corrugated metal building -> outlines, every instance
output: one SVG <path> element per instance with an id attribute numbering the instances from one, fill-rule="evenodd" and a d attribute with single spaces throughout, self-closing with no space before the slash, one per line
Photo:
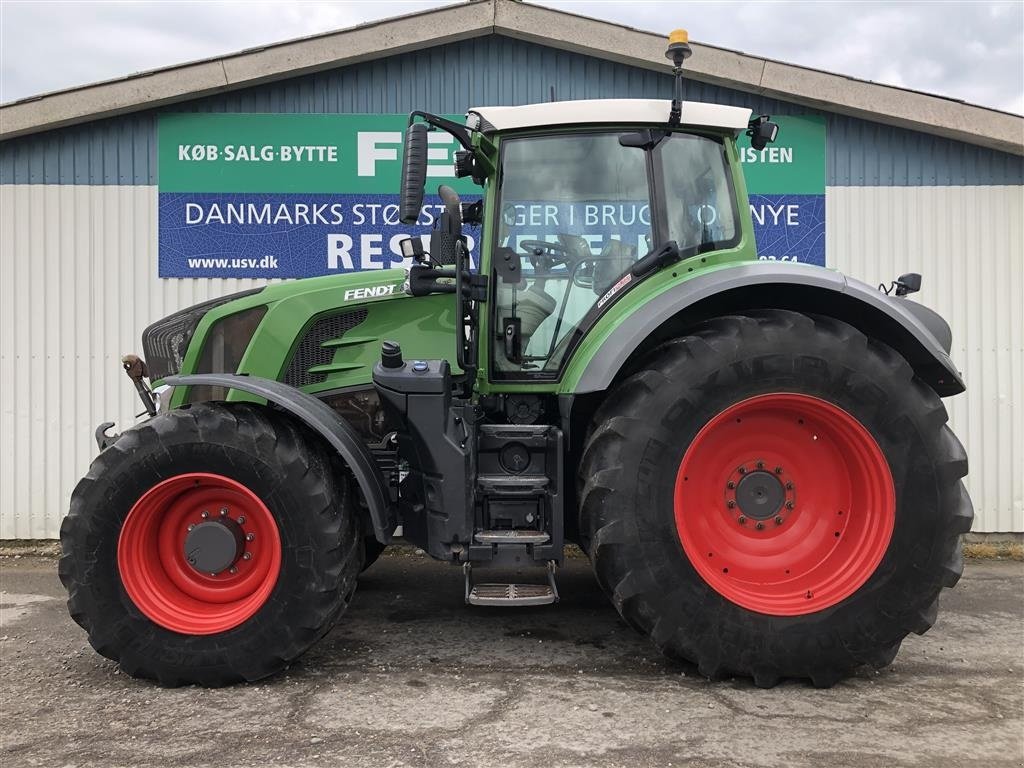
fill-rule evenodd
<path id="1" fill-rule="evenodd" d="M 15 103 L 0 108 L 0 538 L 56 538 L 71 490 L 95 453 L 92 431 L 104 419 L 129 424 L 139 406 L 118 365 L 121 352 L 138 348 L 138 334 L 148 323 L 182 307 L 259 282 L 236 279 L 161 279 L 157 277 L 157 115 L 162 112 L 405 113 L 413 109 L 457 114 L 476 104 L 521 104 L 557 98 L 672 97 L 663 37 L 507 0 L 480 1 Z M 977 510 L 977 532 L 1024 532 L 1024 154 L 1022 117 L 699 45 L 688 69 L 687 99 L 748 106 L 758 113 L 823 115 L 827 122 L 827 264 L 869 282 L 886 282 L 904 271 L 925 275 L 920 299 L 948 318 L 954 331 L 953 360 L 962 367 L 970 391 L 948 402 L 953 425 L 972 457 L 968 484 Z"/>

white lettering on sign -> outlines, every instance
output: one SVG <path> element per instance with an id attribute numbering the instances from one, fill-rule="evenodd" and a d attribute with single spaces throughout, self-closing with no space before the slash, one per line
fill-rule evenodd
<path id="1" fill-rule="evenodd" d="M 265 145 L 260 147 L 253 145 L 242 145 L 238 146 L 228 145 L 224 149 L 224 160 L 228 162 L 259 162 L 261 161 L 270 162 L 274 160 L 276 155 L 274 146 Z"/>
<path id="2" fill-rule="evenodd" d="M 345 290 L 344 301 L 376 298 L 393 294 L 397 286 L 393 285 L 383 285 Z"/>
<path id="3" fill-rule="evenodd" d="M 758 205 L 750 204 L 752 218 L 758 225 L 765 226 L 766 222 L 777 227 L 781 223 L 787 226 L 799 226 L 799 204 L 764 204 Z"/>
<path id="4" fill-rule="evenodd" d="M 391 236 L 387 244 L 387 252 L 383 247 L 384 235 L 377 233 L 362 233 L 356 242 L 351 235 L 340 233 L 327 235 L 327 268 L 332 271 L 377 270 L 390 268 L 399 263 L 409 267 L 413 261 L 403 258 L 399 243 L 409 235 L 401 234 Z M 475 246 L 475 240 L 470 236 L 466 236 L 468 250 L 472 251 Z M 421 235 L 425 250 L 429 250 L 429 235 Z M 353 250 L 358 247 L 358 253 L 354 255 Z"/>
<path id="5" fill-rule="evenodd" d="M 179 144 L 177 160 L 184 162 L 195 162 L 223 160 L 225 162 L 271 162 L 277 160 L 284 162 L 317 163 L 338 162 L 338 147 L 323 145 L 284 145 L 277 147 L 270 145 L 227 145 L 221 148 L 216 145 Z"/>
<path id="6" fill-rule="evenodd" d="M 209 224 L 226 224 L 255 225 L 278 224 L 301 225 L 335 225 L 343 223 L 344 219 L 343 205 L 339 203 L 304 203 L 298 202 L 291 204 L 280 203 L 275 205 L 268 203 L 210 203 L 205 206 L 199 203 L 189 202 L 185 204 L 185 221 L 186 225 Z"/>
<path id="7" fill-rule="evenodd" d="M 585 226 L 631 226 L 637 221 L 646 226 L 650 226 L 650 216 L 649 205 L 624 204 L 585 204 L 582 218 Z M 570 225 L 574 222 L 574 208 L 570 208 Z"/>
<path id="8" fill-rule="evenodd" d="M 338 162 L 337 147 L 320 145 L 312 146 L 303 146 L 285 145 L 280 147 L 280 159 L 284 162 Z"/>
<path id="9" fill-rule="evenodd" d="M 200 145 L 180 144 L 178 147 L 178 160 L 183 162 L 194 161 L 216 160 L 219 155 L 219 148 L 215 145 Z"/>
<path id="10" fill-rule="evenodd" d="M 396 162 L 400 159 L 399 150 L 402 144 L 402 133 L 395 131 L 381 131 L 377 132 L 357 132 L 357 176 L 377 176 L 377 165 L 379 161 Z M 454 137 L 445 132 L 432 132 L 427 135 L 428 146 L 427 155 L 427 176 L 436 177 L 454 177 L 454 168 L 450 152 Z"/>
<path id="11" fill-rule="evenodd" d="M 376 176 L 376 161 L 381 160 L 394 161 L 398 159 L 398 153 L 397 146 L 401 144 L 402 134 L 397 131 L 380 131 L 376 132 L 357 132 L 357 172 L 359 176 Z M 379 146 L 385 144 L 392 146 Z"/>
<path id="12" fill-rule="evenodd" d="M 793 163 L 793 149 L 790 147 L 779 147 L 771 146 L 759 151 L 751 147 L 745 147 L 739 148 L 740 161 L 744 163 L 765 163 L 770 164 Z"/>
<path id="13" fill-rule="evenodd" d="M 449 152 L 449 146 L 428 147 L 427 156 L 428 163 L 427 170 L 427 177 L 455 177 L 455 172 Z M 455 140 L 453 136 L 445 132 L 428 133 L 428 145 L 435 144 L 450 145 Z M 442 161 L 444 165 L 433 164 L 429 161 Z"/>
<path id="14" fill-rule="evenodd" d="M 328 269 L 333 270 L 343 269 L 350 270 L 354 269 L 351 253 L 353 245 L 353 241 L 351 236 L 346 234 L 331 234 L 327 236 L 327 261 Z"/>

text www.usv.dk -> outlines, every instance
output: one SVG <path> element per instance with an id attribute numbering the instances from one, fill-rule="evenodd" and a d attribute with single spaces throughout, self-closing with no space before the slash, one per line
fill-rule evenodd
<path id="1" fill-rule="evenodd" d="M 278 257 L 269 255 L 261 258 L 225 258 L 195 257 L 186 259 L 189 269 L 278 269 Z"/>

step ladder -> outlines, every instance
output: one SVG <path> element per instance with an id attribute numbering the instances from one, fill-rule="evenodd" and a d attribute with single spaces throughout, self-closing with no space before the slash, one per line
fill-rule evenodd
<path id="1" fill-rule="evenodd" d="M 546 532 L 528 529 L 502 529 L 500 530 L 486 530 L 477 532 L 474 536 L 476 542 L 490 544 L 542 544 L 548 542 L 551 537 Z"/>
<path id="2" fill-rule="evenodd" d="M 468 562 L 463 565 L 465 580 L 465 602 L 471 605 L 490 606 L 523 607 L 551 604 L 557 602 L 559 597 L 555 580 L 555 561 L 549 561 L 546 568 L 548 584 L 528 583 L 490 583 L 472 584 L 472 565 Z"/>

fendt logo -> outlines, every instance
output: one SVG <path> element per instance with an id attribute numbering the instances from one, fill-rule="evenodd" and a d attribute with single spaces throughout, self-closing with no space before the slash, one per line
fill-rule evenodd
<path id="1" fill-rule="evenodd" d="M 392 285 L 383 285 L 345 290 L 344 301 L 376 298 L 393 294 L 396 287 L 393 283 Z"/>

